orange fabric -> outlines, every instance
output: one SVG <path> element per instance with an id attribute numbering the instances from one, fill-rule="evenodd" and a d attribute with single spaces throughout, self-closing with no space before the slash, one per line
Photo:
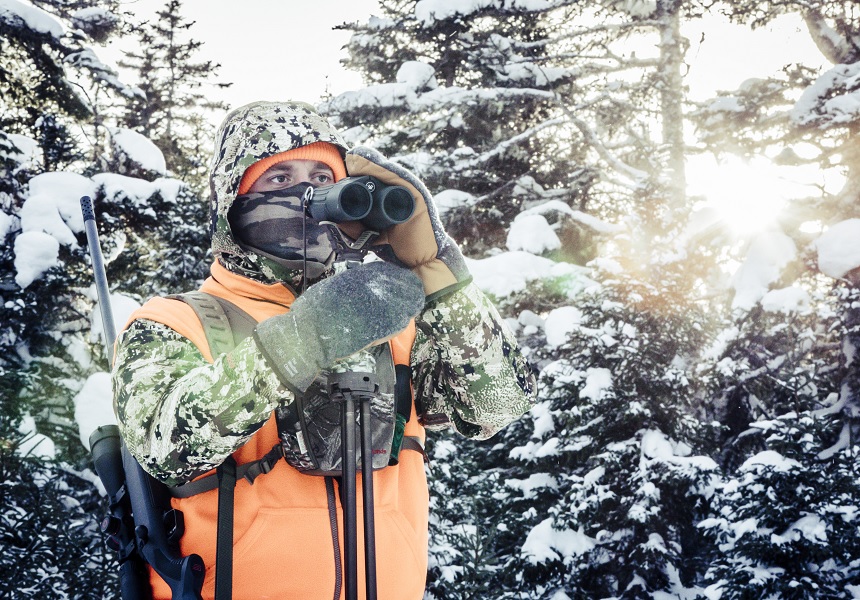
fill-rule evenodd
<path id="1" fill-rule="evenodd" d="M 233 600 L 268 598 L 304 600 L 331 598 L 335 587 L 335 567 L 324 477 L 304 475 L 281 460 L 271 472 L 256 479 L 253 485 L 242 479 L 235 489 Z M 427 567 L 429 495 L 422 457 L 417 452 L 403 451 L 398 465 L 374 472 L 378 594 L 379 600 L 420 600 L 423 595 Z M 200 290 L 225 298 L 260 320 L 286 312 L 294 297 L 284 286 L 265 286 L 235 275 L 216 264 Z M 182 554 L 198 553 L 207 567 L 202 598 L 213 599 L 217 508 L 217 490 L 184 499 L 173 499 L 173 506 L 184 513 L 186 531 L 180 542 Z M 164 323 L 191 340 L 211 360 L 202 327 L 193 310 L 182 302 L 160 299 L 147 302 L 132 318 L 148 318 Z M 233 455 L 239 465 L 260 458 L 279 442 L 274 416 Z M 414 322 L 391 342 L 396 364 L 407 363 L 415 335 Z M 363 518 L 359 501 L 359 597 L 364 599 Z M 413 405 L 411 416 L 404 435 L 426 439 Z M 151 576 L 155 600 L 171 598 L 169 587 L 155 575 Z M 344 548 L 342 513 L 338 498 L 337 513 L 342 565 Z M 361 482 L 359 477 L 357 497 L 361 498 Z"/>
<path id="2" fill-rule="evenodd" d="M 326 142 L 316 142 L 311 144 L 276 154 L 260 160 L 248 167 L 244 173 L 238 189 L 237 195 L 245 194 L 268 168 L 278 163 L 290 160 L 315 160 L 324 163 L 332 169 L 335 181 L 346 178 L 346 168 L 340 152 L 333 144 Z"/>

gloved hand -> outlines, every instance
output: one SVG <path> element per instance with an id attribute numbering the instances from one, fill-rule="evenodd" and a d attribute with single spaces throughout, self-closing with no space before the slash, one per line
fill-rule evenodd
<path id="1" fill-rule="evenodd" d="M 377 151 L 367 147 L 359 146 L 348 152 L 345 161 L 350 176 L 372 175 L 388 185 L 400 185 L 409 189 L 415 200 L 415 210 L 412 217 L 405 223 L 394 226 L 382 232 L 374 244 L 374 250 L 383 260 L 407 267 L 415 272 L 422 280 L 426 296 L 430 296 L 446 288 L 457 289 L 457 284 L 466 284 L 471 278 L 459 248 L 446 234 L 429 191 L 416 176 L 403 167 L 387 159 Z M 364 227 L 357 223 L 341 224 L 341 228 L 355 239 Z"/>
<path id="2" fill-rule="evenodd" d="M 425 299 L 421 282 L 414 274 L 404 268 L 382 262 L 374 262 L 355 266 L 311 286 L 292 304 L 290 312 L 267 319 L 256 326 L 254 338 L 267 363 L 275 372 L 283 384 L 295 392 L 305 392 L 320 372 L 338 360 L 391 337 L 403 330 L 423 308 Z"/>

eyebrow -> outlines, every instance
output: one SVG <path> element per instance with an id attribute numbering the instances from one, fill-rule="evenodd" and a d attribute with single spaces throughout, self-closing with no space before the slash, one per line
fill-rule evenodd
<path id="1" fill-rule="evenodd" d="M 277 172 L 292 171 L 295 167 L 287 162 L 286 162 L 276 164 L 269 168 L 266 172 Z M 316 161 L 313 168 L 316 170 L 325 169 L 333 172 L 330 166 L 325 163 L 320 161 Z"/>

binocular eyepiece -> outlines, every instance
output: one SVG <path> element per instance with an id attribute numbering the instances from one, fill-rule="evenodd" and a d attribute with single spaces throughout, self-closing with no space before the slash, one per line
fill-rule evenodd
<path id="1" fill-rule="evenodd" d="M 311 218 L 318 222 L 327 221 L 336 223 L 358 221 L 370 229 L 380 232 L 395 225 L 406 222 L 414 213 L 414 198 L 406 187 L 385 184 L 370 175 L 360 177 L 347 177 L 332 185 L 313 188 L 307 203 L 308 212 Z"/>

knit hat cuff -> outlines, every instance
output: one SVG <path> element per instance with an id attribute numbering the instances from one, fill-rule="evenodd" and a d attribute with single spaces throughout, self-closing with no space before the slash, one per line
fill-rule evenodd
<path id="1" fill-rule="evenodd" d="M 346 168 L 340 152 L 336 146 L 327 142 L 314 142 L 314 143 L 284 152 L 278 153 L 260 160 L 248 167 L 242 177 L 237 194 L 241 195 L 246 194 L 258 179 L 273 165 L 290 160 L 314 160 L 324 163 L 332 170 L 335 182 L 346 177 Z"/>

